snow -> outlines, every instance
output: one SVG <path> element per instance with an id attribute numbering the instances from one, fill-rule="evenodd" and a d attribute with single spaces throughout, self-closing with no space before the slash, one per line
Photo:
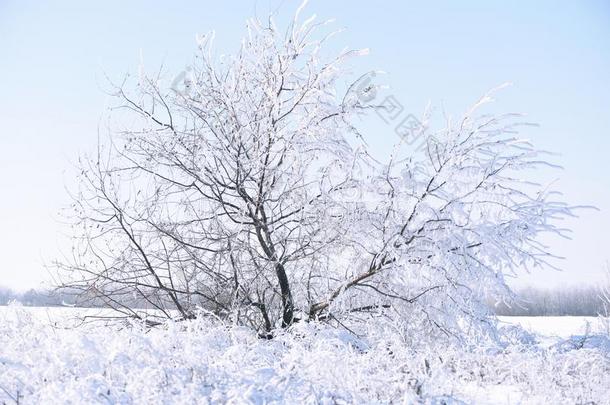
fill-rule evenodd
<path id="1" fill-rule="evenodd" d="M 534 333 L 547 336 L 556 337 L 567 338 L 573 335 L 584 335 L 589 328 L 588 334 L 598 334 L 603 332 L 603 326 L 599 318 L 594 317 L 572 316 L 541 316 L 537 317 L 519 316 L 504 317 L 500 316 L 500 321 L 510 324 L 518 324 L 531 333 Z"/>
<path id="2" fill-rule="evenodd" d="M 610 348 L 608 336 L 595 335 L 594 319 L 566 317 L 501 319 L 505 338 L 510 344 L 482 347 L 477 350 L 466 351 L 446 346 L 410 347 L 396 334 L 390 332 L 366 339 L 357 337 L 347 331 L 316 324 L 301 324 L 271 340 L 260 339 L 248 328 L 224 325 L 215 320 L 201 319 L 149 329 L 137 324 L 120 324 L 80 323 L 76 317 L 92 311 L 73 308 L 30 308 L 12 306 L 0 308 L 0 403 L 87 403 L 254 403 L 345 403 L 512 404 L 605 402 L 610 388 Z M 556 336 L 554 345 L 538 344 L 549 340 L 541 332 L 565 336 L 577 335 L 568 339 Z M 591 325 L 583 345 L 583 325 L 588 321 Z M 530 332 L 519 329 L 520 324 L 529 328 Z"/>

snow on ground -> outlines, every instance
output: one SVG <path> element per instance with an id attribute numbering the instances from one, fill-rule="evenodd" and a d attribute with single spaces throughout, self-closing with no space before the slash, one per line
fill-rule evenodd
<path id="1" fill-rule="evenodd" d="M 610 348 L 607 336 L 592 335 L 582 339 L 581 318 L 525 319 L 502 319 L 504 332 L 514 344 L 504 347 L 482 347 L 478 350 L 467 352 L 448 347 L 413 348 L 406 345 L 398 333 L 387 333 L 364 341 L 343 330 L 334 330 L 322 325 L 302 324 L 270 341 L 259 339 L 248 329 L 223 325 L 208 318 L 150 329 L 136 325 L 108 326 L 97 324 L 80 325 L 73 316 L 84 313 L 80 309 L 0 307 L 0 403 L 181 403 L 324 403 L 372 403 L 487 404 L 610 403 Z M 535 333 L 544 332 L 564 336 L 555 338 L 552 345 L 537 344 L 547 338 L 520 330 L 515 324 L 522 324 Z M 580 335 L 576 338 L 564 339 L 570 335 Z"/>
<path id="2" fill-rule="evenodd" d="M 502 316 L 498 319 L 505 324 L 517 324 L 521 326 L 529 332 L 545 336 L 567 338 L 573 335 L 598 334 L 606 332 L 604 323 L 597 317 L 569 316 L 538 316 L 534 317 L 522 316 Z"/>

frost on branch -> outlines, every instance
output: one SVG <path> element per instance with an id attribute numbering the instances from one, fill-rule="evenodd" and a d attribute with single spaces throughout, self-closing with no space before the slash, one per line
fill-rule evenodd
<path id="1" fill-rule="evenodd" d="M 158 322 L 164 318 L 192 319 L 201 308 L 229 321 L 250 326 L 265 335 L 299 321 L 320 320 L 347 326 L 382 316 L 398 320 L 408 328 L 441 333 L 459 338 L 492 325 L 483 300 L 488 293 L 503 296 L 510 293 L 502 276 L 523 267 L 547 265 L 551 255 L 537 239 L 542 232 L 564 234 L 555 222 L 572 211 L 550 191 L 521 179 L 530 170 L 545 164 L 540 152 L 516 136 L 518 125 L 513 116 L 478 116 L 478 104 L 458 122 L 426 136 L 425 154 L 406 156 L 399 146 L 385 163 L 370 159 L 353 119 L 375 107 L 353 94 L 358 82 L 345 86 L 346 60 L 364 51 L 345 51 L 332 58 L 322 57 L 325 43 L 334 34 L 312 17 L 300 23 L 298 17 L 282 32 L 273 22 L 250 21 L 240 48 L 235 56 L 215 57 L 212 36 L 198 37 L 199 50 L 192 67 L 171 84 L 162 77 L 141 75 L 131 91 L 126 83 L 113 89 L 119 104 L 112 111 L 114 128 L 107 142 L 100 145 L 96 155 L 81 160 L 80 188 L 74 195 L 74 248 L 72 258 L 59 264 L 66 284 L 79 291 L 83 299 L 111 306 L 123 315 Z"/>
<path id="2" fill-rule="evenodd" d="M 424 153 L 402 157 L 399 143 L 388 163 L 378 168 L 375 178 L 368 184 L 362 209 L 366 211 L 366 220 L 356 224 L 352 246 L 363 246 L 352 258 L 368 258 L 368 262 L 352 267 L 346 279 L 338 283 L 329 300 L 314 307 L 316 311 L 340 312 L 344 315 L 383 308 L 397 319 L 408 319 L 411 328 L 432 327 L 448 335 L 458 337 L 480 330 L 493 330 L 487 306 L 483 304 L 485 297 L 510 297 L 510 291 L 504 280 L 504 274 L 515 274 L 519 270 L 553 265 L 551 260 L 556 258 L 539 240 L 541 234 L 548 233 L 566 237 L 567 231 L 557 226 L 557 221 L 572 214 L 573 209 L 558 199 L 558 194 L 538 184 L 524 180 L 534 169 L 551 165 L 544 160 L 544 152 L 536 150 L 529 142 L 518 137 L 519 122 L 516 115 L 493 116 L 477 115 L 477 111 L 491 96 L 487 95 L 457 123 L 449 122 L 445 128 L 426 135 Z"/>

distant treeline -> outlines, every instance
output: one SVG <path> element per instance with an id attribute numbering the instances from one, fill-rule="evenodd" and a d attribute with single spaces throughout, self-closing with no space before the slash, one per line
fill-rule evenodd
<path id="1" fill-rule="evenodd" d="M 24 306 L 41 307 L 66 306 L 72 306 L 88 308 L 102 308 L 107 307 L 106 303 L 101 298 L 97 297 L 92 298 L 83 293 L 80 289 L 66 287 L 55 289 L 31 289 L 24 292 L 16 291 L 9 288 L 0 286 L 0 306 L 7 305 L 14 300 Z M 151 307 L 145 300 L 134 297 L 124 298 L 120 301 L 121 305 L 135 309 L 146 309 Z"/>
<path id="2" fill-rule="evenodd" d="M 591 287 L 578 287 L 545 289 L 528 287 L 516 290 L 518 300 L 514 303 L 494 303 L 490 302 L 490 306 L 497 315 L 510 316 L 595 316 L 599 314 L 606 314 L 605 310 L 610 310 L 609 304 L 602 299 L 598 288 L 590 286 Z M 94 303 L 87 301 L 80 301 L 75 291 L 65 290 L 61 291 L 39 290 L 33 289 L 23 292 L 19 292 L 0 286 L 0 305 L 6 305 L 12 301 L 17 301 L 26 306 L 72 306 L 103 307 L 103 302 Z M 140 307 L 136 302 L 133 307 Z"/>
<path id="3" fill-rule="evenodd" d="M 9 288 L 4 287 L 0 287 L 0 305 L 7 305 L 12 301 L 16 301 L 26 306 L 49 306 L 76 305 L 76 298 L 74 294 L 64 293 L 48 290 L 41 290 L 31 289 L 24 292 L 15 291 Z"/>
<path id="4" fill-rule="evenodd" d="M 517 289 L 516 292 L 518 298 L 517 302 L 508 304 L 504 303 L 492 304 L 494 311 L 497 315 L 514 316 L 595 316 L 601 314 L 608 315 L 605 310 L 610 310 L 609 303 L 604 301 L 599 288 L 591 286 L 582 286 L 580 287 L 559 288 L 545 289 L 532 287 Z"/>

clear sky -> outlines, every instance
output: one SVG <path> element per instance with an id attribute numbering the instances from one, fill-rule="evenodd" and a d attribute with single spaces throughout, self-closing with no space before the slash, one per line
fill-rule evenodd
<path id="1" fill-rule="evenodd" d="M 384 79 L 407 110 L 419 114 L 429 101 L 456 117 L 487 90 L 509 80 L 515 85 L 499 94 L 498 110 L 529 113 L 529 119 L 541 125 L 525 134 L 542 147 L 559 153 L 557 160 L 566 170 L 554 174 L 570 203 L 596 205 L 601 211 L 582 212 L 581 218 L 567 223 L 575 232 L 571 241 L 552 241 L 553 248 L 567 259 L 561 262 L 564 272 L 541 272 L 522 278 L 521 284 L 547 285 L 592 283 L 600 280 L 603 263 L 610 258 L 610 19 L 610 1 L 413 2 L 409 1 L 311 1 L 305 12 L 317 14 L 320 19 L 336 18 L 336 26 L 347 30 L 334 40 L 339 47 L 370 48 L 372 54 L 356 64 L 355 69 L 382 69 L 388 73 Z M 142 56 L 147 69 L 155 69 L 163 62 L 168 70 L 178 73 L 190 62 L 195 46 L 195 34 L 216 30 L 218 47 L 229 52 L 237 49 L 246 18 L 256 14 L 261 18 L 281 5 L 280 15 L 289 15 L 298 5 L 298 1 L 117 1 L 59 1 L 0 0 L 0 284 L 21 288 L 37 286 L 46 274 L 43 264 L 57 256 L 59 248 L 64 248 L 57 211 L 70 202 L 64 188 L 72 177 L 71 162 L 96 144 L 97 128 L 108 100 L 103 90 L 106 75 L 118 82 L 126 72 L 136 73 Z M 391 129 L 380 120 L 368 124 L 370 142 L 381 154 L 395 139 Z"/>

